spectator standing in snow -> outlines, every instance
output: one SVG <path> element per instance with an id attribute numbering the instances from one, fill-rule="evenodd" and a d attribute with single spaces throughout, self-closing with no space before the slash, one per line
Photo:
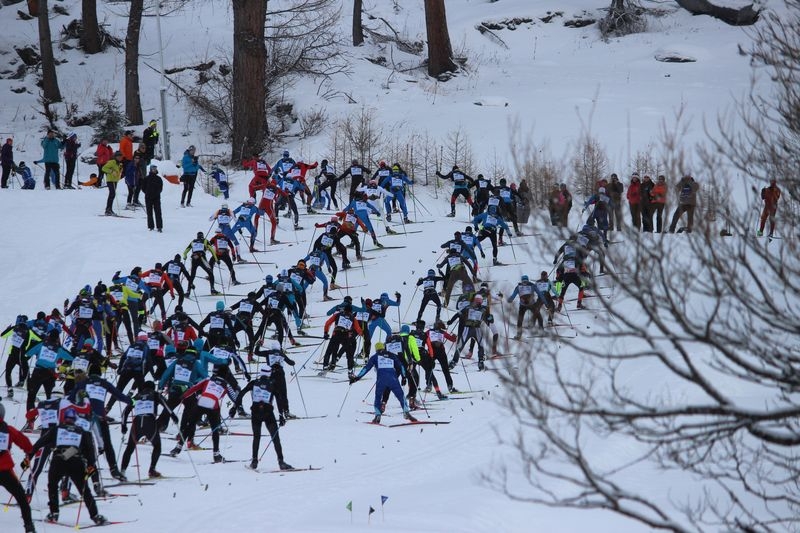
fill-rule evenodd
<path id="1" fill-rule="evenodd" d="M 132 130 L 127 130 L 124 134 L 119 143 L 119 150 L 123 156 L 123 164 L 133 160 L 133 141 L 134 135 Z"/>
<path id="2" fill-rule="evenodd" d="M 622 182 L 620 182 L 616 174 L 612 174 L 610 183 L 607 186 L 608 193 L 612 201 L 613 206 L 609 215 L 609 230 L 612 231 L 616 230 L 621 232 L 623 223 L 622 206 L 622 194 L 624 191 L 624 186 Z"/>
<path id="3" fill-rule="evenodd" d="M 53 183 L 56 189 L 60 189 L 60 156 L 59 152 L 64 149 L 64 143 L 55 136 L 56 132 L 53 130 L 48 130 L 46 137 L 42 138 L 41 142 L 41 146 L 43 150 L 43 155 L 41 160 L 45 165 L 44 185 L 47 190 L 51 189 L 50 182 L 52 174 Z"/>
<path id="4" fill-rule="evenodd" d="M 632 228 L 637 231 L 640 231 L 641 227 L 641 186 L 639 174 L 635 171 L 631 177 L 631 182 L 628 188 L 627 195 L 631 216 Z M 616 207 L 616 209 L 621 211 L 620 207 Z"/>
<path id="5" fill-rule="evenodd" d="M 194 145 L 190 145 L 184 153 L 181 164 L 183 173 L 180 179 L 184 185 L 181 197 L 181 207 L 191 207 L 191 203 L 193 191 L 199 170 L 206 171 L 198 162 L 198 158 L 195 154 L 196 149 Z"/>
<path id="6" fill-rule="evenodd" d="M 687 212 L 687 222 L 686 231 L 690 233 L 692 232 L 694 213 L 697 201 L 697 193 L 699 189 L 699 184 L 697 184 L 691 175 L 685 175 L 679 182 L 676 187 L 679 194 L 679 203 L 673 215 L 669 230 L 670 233 L 674 233 L 678 222 L 683 214 Z"/>
<path id="7" fill-rule="evenodd" d="M 107 162 L 103 167 L 103 172 L 106 174 L 106 178 L 108 190 L 108 195 L 105 214 L 108 216 L 116 216 L 116 213 L 112 209 L 116 194 L 116 186 L 122 177 L 123 167 L 123 157 L 122 152 L 118 151 L 114 153 L 114 158 Z"/>
<path id="8" fill-rule="evenodd" d="M 652 211 L 656 216 L 656 233 L 662 233 L 663 229 L 663 215 L 665 208 L 668 192 L 664 175 L 659 175 L 656 183 L 654 184 L 651 195 L 652 201 Z"/>
<path id="9" fill-rule="evenodd" d="M 81 146 L 75 133 L 69 133 L 64 144 L 64 156 L 66 169 L 64 179 L 64 189 L 75 189 L 72 185 L 72 178 L 75 173 L 78 155 L 78 151 Z"/>
<path id="10" fill-rule="evenodd" d="M 108 144 L 108 139 L 102 139 L 95 152 L 96 158 L 96 162 L 98 169 L 97 180 L 94 186 L 98 188 L 102 187 L 102 181 L 104 176 L 103 167 L 105 164 L 113 158 L 113 150 Z"/>
<path id="11" fill-rule="evenodd" d="M 0 150 L 0 166 L 2 169 L 2 181 L 1 188 L 7 188 L 9 176 L 13 170 L 15 172 L 16 165 L 14 164 L 13 153 L 13 141 L 11 138 L 7 138 L 5 143 Z"/>
<path id="12" fill-rule="evenodd" d="M 150 163 L 154 157 L 155 153 L 155 148 L 159 141 L 159 133 L 157 129 L 157 120 L 151 120 L 148 125 L 148 126 L 144 131 L 142 137 L 142 141 L 146 147 L 146 151 L 144 160 L 146 165 L 150 165 Z"/>
<path id="13" fill-rule="evenodd" d="M 161 206 L 161 195 L 163 188 L 163 181 L 158 173 L 158 169 L 156 165 L 150 165 L 148 174 L 143 178 L 141 188 L 144 194 L 148 228 L 151 232 L 155 228 L 159 233 L 162 232 L 163 226 Z"/>
<path id="14" fill-rule="evenodd" d="M 652 196 L 653 189 L 655 185 L 649 175 L 645 175 L 642 180 L 640 187 L 640 204 L 642 228 L 642 232 L 653 232 L 653 224 L 652 217 L 653 213 Z"/>
<path id="15" fill-rule="evenodd" d="M 781 195 L 781 191 L 777 186 L 776 180 L 772 179 L 768 187 L 762 188 L 761 193 L 761 197 L 764 202 L 764 206 L 762 212 L 760 220 L 760 226 L 757 235 L 762 236 L 768 218 L 770 222 L 769 237 L 773 237 L 775 226 L 775 218 L 777 210 L 777 205 Z"/>

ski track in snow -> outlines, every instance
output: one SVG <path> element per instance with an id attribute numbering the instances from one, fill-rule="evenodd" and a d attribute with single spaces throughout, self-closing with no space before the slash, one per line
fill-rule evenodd
<path id="1" fill-rule="evenodd" d="M 480 484 L 479 475 L 499 460 L 514 459 L 513 451 L 499 446 L 493 428 L 508 434 L 507 415 L 495 401 L 501 392 L 492 373 L 479 374 L 467 366 L 472 388 L 486 390 L 470 399 L 436 403 L 430 419 L 451 421 L 450 425 L 389 428 L 368 425 L 373 396 L 368 378 L 351 387 L 340 418 L 336 416 L 349 385 L 299 377 L 309 415 L 329 415 L 323 419 L 291 421 L 280 431 L 285 457 L 294 467 L 322 467 L 315 472 L 257 473 L 243 468 L 244 463 L 212 464 L 211 451 L 184 452 L 177 458 L 162 457 L 157 468 L 167 476 L 192 476 L 196 464 L 200 478 L 159 480 L 152 486 L 124 486 L 114 490 L 137 496 L 99 502 L 99 511 L 112 520 L 138 519 L 138 523 L 114 525 L 112 531 L 304 531 L 611 532 L 644 531 L 640 525 L 601 511 L 578 512 L 514 502 Z M 728 105 L 720 95 L 738 94 L 749 86 L 748 60 L 737 55 L 735 43 L 747 40 L 745 30 L 680 12 L 658 21 L 656 31 L 601 43 L 593 26 L 579 30 L 562 28 L 560 19 L 498 33 L 511 49 L 504 51 L 473 30 L 476 22 L 557 8 L 567 15 L 598 6 L 586 0 L 531 7 L 529 0 L 506 0 L 498 4 L 472 3 L 447 12 L 453 44 L 464 41 L 474 55 L 476 73 L 443 84 L 405 74 L 384 81 L 388 71 L 362 60 L 354 66 L 359 85 L 340 75 L 333 82 L 346 85 L 360 103 L 377 106 L 381 120 L 391 123 L 401 120 L 441 138 L 460 124 L 471 134 L 481 169 L 494 149 L 503 154 L 508 146 L 508 120 L 521 117 L 524 131 L 536 123 L 536 139 L 550 137 L 555 155 L 580 135 L 580 119 L 591 116 L 593 133 L 606 141 L 616 171 L 626 175 L 628 138 L 649 142 L 681 103 L 694 125 L 685 137 L 690 143 L 702 136 L 701 115 Z M 5 253 L 0 256 L 1 326 L 12 323 L 15 316 L 59 307 L 86 283 L 107 282 L 117 269 L 126 274 L 135 264 L 147 268 L 182 251 L 198 231 L 210 230 L 207 218 L 221 202 L 196 190 L 192 208 L 179 208 L 180 187 L 164 183 L 164 233 L 147 232 L 143 210 L 124 212 L 125 186 L 118 187 L 116 211 L 133 219 L 96 217 L 104 211 L 106 190 L 44 191 L 41 168 L 35 167 L 36 191 L 1 190 L 0 204 L 6 224 Z M 412 321 L 421 299 L 413 284 L 441 256 L 439 245 L 468 224 L 467 207 L 459 201 L 456 219 L 446 219 L 450 188 L 427 189 L 417 184 L 417 204 L 409 201 L 410 219 L 437 222 L 407 228 L 423 232 L 383 239 L 384 224 L 375 225 L 383 243 L 407 248 L 367 253 L 383 256 L 340 273 L 337 282 L 345 285 L 368 284 L 349 291 L 356 299 L 398 290 L 404 296 L 400 315 Z M 211 2 L 165 18 L 168 66 L 197 63 L 198 52 L 229 41 L 230 9 Z M 87 112 L 94 91 L 122 90 L 122 54 L 112 50 L 92 59 L 93 74 L 104 73 L 91 83 L 78 63 L 85 58 L 79 51 L 56 51 L 56 58 L 69 57 L 71 62 L 58 66 L 62 92 Z M 0 80 L 0 88 L 11 102 L 0 111 L 0 136 L 15 135 L 15 160 L 29 163 L 39 158 L 40 118 L 35 93 L 10 96 L 7 88 L 33 84 L 26 80 Z M 480 276 L 491 276 L 508 295 L 519 275 L 551 270 L 550 257 L 538 258 L 536 242 L 555 250 L 559 235 L 519 237 L 499 251 L 499 260 L 523 265 L 481 269 Z M 280 218 L 278 251 L 244 257 L 278 264 L 235 266 L 241 282 L 257 281 L 304 256 L 314 231 L 311 216 L 296 233 L 285 218 Z M 170 95 L 173 161 L 179 159 L 185 147 L 195 143 L 203 155 L 228 149 L 209 143 L 204 131 Z M 12 23 L 20 4 L 0 9 L 4 52 L 12 44 L 36 44 L 36 21 Z M 142 96 L 146 119 L 158 114 L 158 77 L 142 64 Z M 288 144 L 308 162 L 323 158 L 329 141 L 322 135 Z M 228 460 L 250 459 L 251 440 L 247 437 L 221 436 L 221 450 Z M 299 110 L 319 103 L 314 82 L 301 79 L 291 96 Z M 699 59 L 693 65 L 658 64 L 652 55 L 659 50 L 681 51 Z M 124 35 L 126 20 L 110 11 L 115 4 L 99 4 L 99 17 L 116 36 Z M 153 16 L 143 21 L 141 53 L 151 63 L 156 44 Z M 309 290 L 309 314 L 320 318 L 334 302 L 321 302 L 320 282 Z M 247 173 L 231 171 L 232 206 L 246 198 Z M 34 518 L 47 514 L 46 475 L 42 475 L 33 502 Z M 17 508 L 0 514 L 0 531 L 22 530 Z M 630 452 L 613 440 L 595 443 L 598 455 L 611 457 Z M 213 309 L 216 297 L 184 302 L 186 312 L 205 314 Z M 19 427 L 24 422 L 23 404 L 6 402 L 8 420 Z M 304 415 L 296 382 L 287 384 L 292 412 Z M 352 105 L 334 100 L 324 102 L 333 117 L 352 112 Z M 670 475 L 639 478 L 640 486 L 668 486 Z M 278 466 L 272 449 L 265 453 L 258 469 L 271 470 Z M 406 26 L 423 28 L 420 10 L 406 12 Z M 291 351 L 299 366 L 318 346 Z M 61 509 L 61 521 L 75 521 L 77 505 Z M 468 390 L 462 365 L 453 377 L 457 388 Z M 161 440 L 165 453 L 173 446 L 174 424 Z M 249 420 L 230 421 L 231 430 L 250 432 Z M 121 456 L 119 425 L 111 429 L 118 460 Z M 85 180 L 94 168 L 79 162 L 77 179 Z M 309 334 L 320 335 L 325 318 L 313 319 Z M 151 447 L 138 446 L 139 462 L 148 464 Z M 89 128 L 75 128 L 88 153 Z M 396 399 L 391 398 L 386 412 L 401 420 Z M 51 13 L 53 33 L 69 20 Z M 177 173 L 173 162 L 157 162 L 162 173 Z M 591 326 L 595 312 L 572 320 Z M 387 321 L 396 326 L 397 309 L 389 308 Z M 197 280 L 199 294 L 208 294 L 207 281 Z M 137 479 L 135 455 L 127 477 Z M 376 13 L 390 16 L 388 5 L 375 7 Z M 572 210 L 571 228 L 578 224 L 578 208 Z M 79 3 L 64 2 L 74 17 Z M 61 529 L 37 523 L 39 532 Z M 176 30 L 187 25 L 203 28 L 192 32 Z M 480 266 L 491 265 L 490 249 Z M 349 32 L 347 13 L 339 23 Z M 367 507 L 376 508 L 368 526 Z M 389 497 L 382 514 L 380 495 Z M 525 233 L 544 232 L 545 228 L 527 228 Z M 321 346 L 306 368 L 324 352 Z M 352 521 L 345 505 L 353 501 Z M 348 291 L 334 291 L 337 302 Z M 228 306 L 241 298 L 225 296 Z M 269 440 L 262 435 L 260 453 Z M 84 509 L 80 522 L 90 523 Z M 431 323 L 433 307 L 424 316 Z M 415 416 L 427 420 L 424 409 Z M 17 465 L 22 454 L 14 448 Z"/>

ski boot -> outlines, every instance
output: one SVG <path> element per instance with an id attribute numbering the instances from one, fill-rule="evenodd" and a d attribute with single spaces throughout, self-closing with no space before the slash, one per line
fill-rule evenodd
<path id="1" fill-rule="evenodd" d="M 224 462 L 224 458 L 220 452 L 216 451 L 213 455 L 213 459 L 214 463 L 220 463 Z"/>
<path id="2" fill-rule="evenodd" d="M 182 449 L 182 444 L 178 443 L 168 454 L 172 457 L 176 457 L 181 453 Z"/>
<path id="3" fill-rule="evenodd" d="M 381 422 L 381 415 L 377 413 L 371 422 L 373 424 L 380 424 Z"/>
<path id="4" fill-rule="evenodd" d="M 287 410 L 285 411 L 284 411 L 283 415 L 286 420 L 296 420 L 298 417 L 289 411 Z"/>
<path id="5" fill-rule="evenodd" d="M 242 406 L 240 405 L 237 410 L 237 413 L 239 417 L 246 418 L 249 416 Z"/>
<path id="6" fill-rule="evenodd" d="M 103 497 L 107 496 L 108 493 L 101 484 L 100 482 L 94 482 L 93 485 L 94 491 L 96 496 L 99 497 Z"/>
<path id="7" fill-rule="evenodd" d="M 386 221 L 390 222 L 392 221 L 391 216 L 391 214 L 387 214 L 386 217 Z"/>
<path id="8" fill-rule="evenodd" d="M 51 512 L 46 515 L 46 521 L 52 523 L 58 522 L 59 516 L 59 512 Z"/>
<path id="9" fill-rule="evenodd" d="M 381 414 L 385 413 L 386 403 L 387 402 L 382 402 L 380 405 L 380 412 Z"/>
<path id="10" fill-rule="evenodd" d="M 417 405 L 415 397 L 410 397 L 407 399 L 408 401 L 409 410 L 415 410 L 419 409 L 418 405 Z"/>
<path id="11" fill-rule="evenodd" d="M 395 235 L 399 232 L 397 232 L 392 229 L 388 227 L 386 229 L 386 233 L 389 235 Z"/>
<path id="12" fill-rule="evenodd" d="M 220 292 L 213 288 L 210 290 L 210 294 L 216 296 L 221 294 Z"/>
<path id="13" fill-rule="evenodd" d="M 446 217 L 450 218 L 454 218 L 455 216 L 455 211 L 451 211 L 451 213 L 446 215 Z"/>
<path id="14" fill-rule="evenodd" d="M 163 477 L 161 473 L 154 469 L 150 469 L 148 473 L 149 477 L 152 478 L 161 478 Z"/>
<path id="15" fill-rule="evenodd" d="M 409 421 L 410 422 L 416 422 L 418 421 L 414 416 L 413 417 L 409 411 L 405 411 L 403 415 L 405 419 Z"/>
<path id="16" fill-rule="evenodd" d="M 498 260 L 497 258 L 493 258 L 493 265 L 495 266 L 499 266 L 501 264 Z"/>
<path id="17" fill-rule="evenodd" d="M 427 393 L 431 393 L 432 389 L 432 387 L 431 385 L 427 385 L 424 389 L 423 392 L 427 394 Z"/>
<path id="18" fill-rule="evenodd" d="M 448 389 L 451 394 L 455 393 L 459 393 L 460 391 L 454 387 L 452 386 Z"/>
<path id="19" fill-rule="evenodd" d="M 100 526 L 106 524 L 108 521 L 108 519 L 102 515 L 101 514 L 97 514 L 91 518 L 95 524 L 96 525 Z"/>
<path id="20" fill-rule="evenodd" d="M 412 222 L 408 217 L 404 217 L 403 219 L 403 223 L 406 224 L 411 224 Z"/>
<path id="21" fill-rule="evenodd" d="M 437 399 L 440 400 L 446 400 L 449 398 L 439 390 L 436 391 Z"/>
<path id="22" fill-rule="evenodd" d="M 582 301 L 579 300 L 577 303 L 576 308 L 579 309 L 585 309 L 585 307 L 582 302 Z"/>
<path id="23" fill-rule="evenodd" d="M 478 363 L 478 371 L 483 371 L 485 370 L 485 366 L 483 360 L 479 360 Z"/>
<path id="24" fill-rule="evenodd" d="M 232 279 L 231 283 L 235 286 L 241 285 L 242 283 L 235 279 Z"/>
<path id="25" fill-rule="evenodd" d="M 291 470 L 295 469 L 292 466 L 281 459 L 278 462 L 280 470 Z"/>
<path id="26" fill-rule="evenodd" d="M 258 465 L 258 460 L 257 458 L 253 458 L 249 464 L 249 468 L 253 470 L 256 470 Z"/>
<path id="27" fill-rule="evenodd" d="M 119 470 L 115 467 L 110 470 L 110 475 L 115 479 L 121 482 L 127 482 L 127 479 L 124 474 L 119 471 Z"/>

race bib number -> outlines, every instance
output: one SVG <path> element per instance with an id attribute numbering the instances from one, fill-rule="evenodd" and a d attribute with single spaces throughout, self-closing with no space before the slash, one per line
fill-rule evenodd
<path id="1" fill-rule="evenodd" d="M 452 256 L 448 258 L 448 264 L 451 268 L 455 268 L 461 265 L 461 261 L 460 257 L 456 256 Z"/>
<path id="2" fill-rule="evenodd" d="M 203 251 L 205 247 L 203 242 L 192 241 L 191 251 L 197 253 L 197 252 L 201 252 Z"/>
<path id="3" fill-rule="evenodd" d="M 83 418 L 79 415 L 75 422 L 75 425 L 80 428 L 84 431 L 86 432 L 91 431 L 91 421 L 87 419 Z"/>
<path id="4" fill-rule="evenodd" d="M 106 389 L 101 386 L 94 384 L 86 384 L 86 392 L 90 399 L 95 400 L 104 401 L 106 394 Z"/>
<path id="5" fill-rule="evenodd" d="M 111 294 L 116 301 L 120 301 L 122 300 L 124 295 L 123 291 L 119 290 L 116 290 L 111 292 Z"/>
<path id="6" fill-rule="evenodd" d="M 20 348 L 24 342 L 25 339 L 22 336 L 15 332 L 12 336 L 11 341 L 13 347 Z"/>
<path id="7" fill-rule="evenodd" d="M 264 388 L 260 387 L 254 387 L 252 390 L 252 398 L 255 403 L 269 403 L 273 394 L 268 390 Z"/>
<path id="8" fill-rule="evenodd" d="M 377 365 L 379 369 L 394 369 L 394 361 L 392 358 L 386 357 L 379 355 L 377 358 Z"/>
<path id="9" fill-rule="evenodd" d="M 249 207 L 242 207 L 240 210 L 238 215 L 240 219 L 249 217 L 251 213 L 251 208 Z"/>
<path id="10" fill-rule="evenodd" d="M 279 300 L 275 298 L 269 298 L 267 302 L 269 308 L 273 309 L 277 309 L 279 306 Z"/>
<path id="11" fill-rule="evenodd" d="M 324 235 L 321 240 L 321 244 L 326 247 L 328 248 L 334 245 L 334 240 L 330 237 L 326 235 Z"/>
<path id="12" fill-rule="evenodd" d="M 218 400 L 222 398 L 226 390 L 219 384 L 213 381 L 209 381 L 206 386 L 204 394 L 210 395 L 214 397 Z"/>
<path id="13" fill-rule="evenodd" d="M 348 223 L 355 225 L 356 224 L 357 218 L 354 213 L 348 213 L 345 217 L 345 221 Z"/>
<path id="14" fill-rule="evenodd" d="M 58 428 L 57 432 L 56 443 L 56 447 L 80 447 L 82 436 L 82 432 L 74 429 L 64 428 Z"/>
<path id="15" fill-rule="evenodd" d="M 239 307 L 240 312 L 247 313 L 252 313 L 254 308 L 252 303 L 246 302 L 242 302 Z"/>
<path id="16" fill-rule="evenodd" d="M 545 293 L 549 292 L 550 285 L 549 281 L 541 281 L 536 283 L 536 285 L 540 292 Z"/>
<path id="17" fill-rule="evenodd" d="M 567 244 L 564 248 L 564 256 L 567 257 L 574 257 L 576 254 L 576 249 L 572 246 Z M 587 242 L 588 244 L 588 239 Z"/>
<path id="18" fill-rule="evenodd" d="M 174 264 L 170 264 L 167 271 L 169 275 L 176 276 L 180 275 L 181 271 L 181 269 L 179 265 Z"/>
<path id="19" fill-rule="evenodd" d="M 480 321 L 482 316 L 482 310 L 478 309 L 470 309 L 467 314 L 467 319 L 470 321 Z"/>
<path id="20" fill-rule="evenodd" d="M 497 217 L 489 215 L 488 215 L 486 219 L 486 225 L 492 226 L 496 226 L 498 221 Z"/>
<path id="21" fill-rule="evenodd" d="M 269 365 L 271 366 L 278 365 L 282 364 L 283 360 L 283 359 L 282 355 L 278 354 L 270 354 L 268 358 Z"/>
<path id="22" fill-rule="evenodd" d="M 340 316 L 337 321 L 337 327 L 339 327 L 348 330 L 352 327 L 352 320 L 346 317 L 342 316 Z"/>
<path id="23" fill-rule="evenodd" d="M 75 358 L 72 362 L 72 368 L 76 371 L 80 371 L 86 373 L 88 369 L 89 365 L 89 360 L 85 358 L 81 357 L 79 358 Z"/>
<path id="24" fill-rule="evenodd" d="M 430 279 L 427 279 L 423 281 L 423 289 L 425 290 L 434 289 L 435 285 L 435 281 Z"/>
<path id="25" fill-rule="evenodd" d="M 0 451 L 5 451 L 9 450 L 10 439 L 9 438 L 9 433 L 4 432 L 0 432 Z"/>
<path id="26" fill-rule="evenodd" d="M 176 381 L 185 382 L 190 382 L 192 371 L 190 369 L 179 365 L 175 367 L 174 374 Z"/>
<path id="27" fill-rule="evenodd" d="M 264 193 L 264 197 L 268 200 L 274 200 L 276 194 L 273 190 L 269 189 L 266 189 Z"/>
<path id="28" fill-rule="evenodd" d="M 518 289 L 519 294 L 522 296 L 526 296 L 531 295 L 533 291 L 533 287 L 529 285 L 520 285 Z"/>
<path id="29" fill-rule="evenodd" d="M 373 311 L 377 313 L 381 313 L 383 311 L 383 307 L 381 303 L 379 302 L 374 302 L 371 307 Z"/>
<path id="30" fill-rule="evenodd" d="M 500 191 L 500 196 L 505 200 L 510 200 L 511 198 L 511 191 L 508 189 L 504 189 Z"/>
<path id="31" fill-rule="evenodd" d="M 158 350 L 160 347 L 160 340 L 157 338 L 149 338 L 147 342 L 148 348 L 152 350 Z"/>
<path id="32" fill-rule="evenodd" d="M 134 408 L 134 415 L 136 416 L 155 415 L 155 406 L 154 401 L 150 400 L 140 400 L 135 403 Z"/>
<path id="33" fill-rule="evenodd" d="M 58 418 L 57 413 L 59 412 L 55 409 L 39 409 L 39 419 L 40 427 L 47 427 L 58 424 Z"/>
<path id="34" fill-rule="evenodd" d="M 391 180 L 391 186 L 394 188 L 402 188 L 404 184 L 403 180 L 400 178 L 393 177 Z"/>
<path id="35" fill-rule="evenodd" d="M 54 364 L 57 358 L 57 352 L 51 349 L 46 346 L 42 346 L 42 347 L 38 356 L 38 360 L 44 362 L 52 363 Z"/>
<path id="36" fill-rule="evenodd" d="M 364 211 L 368 210 L 368 208 L 367 203 L 363 201 L 359 200 L 355 201 L 355 206 L 356 210 L 360 211 Z"/>
<path id="37" fill-rule="evenodd" d="M 444 341 L 444 335 L 442 332 L 438 331 L 433 331 L 433 330 L 429 332 L 429 336 L 432 343 L 436 342 L 443 343 Z"/>
<path id="38" fill-rule="evenodd" d="M 362 176 L 363 172 L 362 168 L 358 167 L 351 167 L 350 172 L 352 176 Z"/>
<path id="39" fill-rule="evenodd" d="M 78 310 L 78 318 L 85 319 L 91 319 L 94 313 L 94 310 L 90 307 L 84 306 L 80 306 Z"/>
<path id="40" fill-rule="evenodd" d="M 128 278 L 125 283 L 128 288 L 133 291 L 136 292 L 139 290 L 139 286 L 138 281 Z"/>
<path id="41" fill-rule="evenodd" d="M 369 317 L 369 312 L 365 311 L 360 311 L 355 314 L 356 320 L 363 322 L 364 322 L 368 321 Z"/>
<path id="42" fill-rule="evenodd" d="M 228 364 L 232 355 L 229 351 L 222 348 L 216 347 L 213 351 L 213 355 L 219 359 L 225 361 L 221 364 Z"/>
<path id="43" fill-rule="evenodd" d="M 220 317 L 216 316 L 212 317 L 211 316 L 210 325 L 210 329 L 222 329 L 224 326 L 224 319 Z"/>
<path id="44" fill-rule="evenodd" d="M 149 273 L 147 282 L 153 284 L 160 284 L 161 280 L 161 275 L 157 273 Z"/>
<path id="45" fill-rule="evenodd" d="M 128 352 L 128 356 L 127 356 L 129 360 L 133 360 L 134 362 L 142 360 L 144 355 L 143 351 L 139 349 L 130 349 Z"/>
<path id="46" fill-rule="evenodd" d="M 390 175 L 390 170 L 386 169 L 383 169 L 378 171 L 378 175 L 380 178 L 384 178 Z"/>
<path id="47" fill-rule="evenodd" d="M 177 340 L 184 340 L 184 339 L 186 335 L 185 331 L 181 330 L 177 331 L 176 332 L 176 336 Z"/>
<path id="48" fill-rule="evenodd" d="M 290 274 L 290 278 L 298 284 L 301 284 L 302 282 L 302 278 L 299 274 L 295 273 Z"/>
<path id="49" fill-rule="evenodd" d="M 218 239 L 216 242 L 218 250 L 221 251 L 226 251 L 229 249 L 229 245 L 227 240 L 223 239 Z"/>
<path id="50" fill-rule="evenodd" d="M 454 250 L 460 253 L 462 249 L 462 245 L 458 243 L 452 242 L 454 243 L 450 243 L 449 248 L 450 250 Z"/>
<path id="51" fill-rule="evenodd" d="M 459 313 L 461 311 L 469 305 L 469 301 L 466 299 L 459 299 L 459 300 L 456 305 L 456 308 Z"/>
<path id="52" fill-rule="evenodd" d="M 279 283 L 279 287 L 283 292 L 287 292 L 289 293 L 293 292 L 293 288 L 294 288 L 292 283 L 287 281 L 286 281 Z"/>
<path id="53" fill-rule="evenodd" d="M 563 262 L 565 270 L 565 271 L 570 272 L 575 272 L 576 270 L 576 263 L 575 261 L 570 259 Z"/>
<path id="54" fill-rule="evenodd" d="M 299 178 L 301 174 L 301 170 L 297 167 L 293 167 L 289 172 L 289 176 L 295 179 Z"/>
<path id="55" fill-rule="evenodd" d="M 497 207 L 498 206 L 500 202 L 499 198 L 495 197 L 490 197 L 487 202 L 488 207 L 489 206 L 493 206 Z"/>
<path id="56" fill-rule="evenodd" d="M 400 354 L 403 350 L 401 342 L 394 341 L 396 342 L 391 342 L 386 344 L 386 350 L 396 355 Z"/>
<path id="57" fill-rule="evenodd" d="M 318 267 L 321 266 L 321 261 L 319 257 L 317 256 L 312 256 L 314 255 L 310 256 L 307 262 L 309 265 Z"/>
<path id="58" fill-rule="evenodd" d="M 465 181 L 465 177 L 462 173 L 458 172 L 454 172 L 456 173 L 453 173 L 453 180 L 457 183 L 462 183 Z"/>
<path id="59" fill-rule="evenodd" d="M 232 217 L 228 214 L 222 214 L 218 216 L 218 222 L 221 224 L 230 224 L 231 220 Z"/>

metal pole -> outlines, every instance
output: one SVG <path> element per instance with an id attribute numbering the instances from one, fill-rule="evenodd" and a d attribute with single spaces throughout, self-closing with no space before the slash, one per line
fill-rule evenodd
<path id="1" fill-rule="evenodd" d="M 160 137 L 163 141 L 163 156 L 165 160 L 170 160 L 170 146 L 169 141 L 168 118 L 166 108 L 166 84 L 164 63 L 163 44 L 160 17 L 160 0 L 156 0 L 157 18 L 157 32 L 159 47 L 160 69 L 161 73 L 160 96 L 162 127 L 162 136 Z"/>

